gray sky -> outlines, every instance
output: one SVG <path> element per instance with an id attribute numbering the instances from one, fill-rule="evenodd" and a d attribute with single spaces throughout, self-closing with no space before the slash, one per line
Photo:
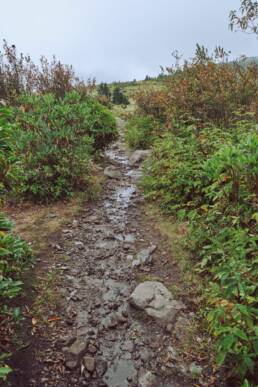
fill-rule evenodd
<path id="1" fill-rule="evenodd" d="M 231 50 L 234 57 L 243 54 L 250 56 L 258 55 L 258 42 L 255 37 L 241 33 L 232 33 L 228 28 L 228 14 L 231 9 L 240 7 L 240 0 L 43 0 L 2 0 L 0 12 L 0 39 L 6 38 L 10 44 L 16 44 L 17 48 L 25 53 L 30 53 L 35 62 L 41 54 L 49 57 L 54 54 L 65 63 L 72 64 L 75 68 L 77 73 L 85 78 L 90 77 L 97 77 L 97 81 L 104 81 L 142 79 L 146 74 L 154 75 L 159 73 L 159 65 L 170 65 L 172 61 L 171 52 L 176 48 L 187 58 L 192 57 L 197 41 L 211 49 L 220 44 L 227 50 Z"/>

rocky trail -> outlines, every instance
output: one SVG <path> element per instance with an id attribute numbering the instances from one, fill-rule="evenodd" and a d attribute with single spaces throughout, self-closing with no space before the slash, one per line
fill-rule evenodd
<path id="1" fill-rule="evenodd" d="M 61 318 L 48 336 L 48 348 L 34 359 L 35 364 L 41 359 L 41 365 L 31 369 L 30 379 L 25 381 L 21 378 L 15 381 L 15 386 L 49 386 L 66 387 L 70 386 L 113 387 L 170 387 L 206 385 L 203 374 L 203 365 L 189 354 L 180 353 L 180 340 L 184 339 L 186 329 L 190 326 L 194 313 L 183 301 L 174 297 L 168 288 L 172 280 L 180 281 L 177 267 L 170 254 L 167 242 L 157 233 L 144 212 L 143 198 L 137 186 L 137 180 L 140 175 L 140 159 L 146 156 L 146 152 L 138 152 L 129 160 L 122 138 L 107 150 L 107 167 L 104 172 L 107 177 L 103 195 L 97 203 L 85 206 L 79 215 L 67 228 L 63 228 L 59 240 L 55 247 L 56 253 L 67 257 L 65 262 L 53 264 L 62 272 L 62 286 L 60 290 L 64 305 L 60 313 Z M 119 126 L 123 129 L 123 122 L 119 120 Z"/>

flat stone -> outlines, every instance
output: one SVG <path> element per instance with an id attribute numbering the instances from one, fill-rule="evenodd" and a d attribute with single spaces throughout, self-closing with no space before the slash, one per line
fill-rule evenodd
<path id="1" fill-rule="evenodd" d="M 138 387 L 159 387 L 161 386 L 157 378 L 152 372 L 148 371 L 147 371 L 140 376 L 138 380 Z"/>
<path id="2" fill-rule="evenodd" d="M 171 293 L 162 283 L 154 281 L 147 281 L 138 285 L 130 296 L 129 301 L 131 305 L 138 309 L 143 310 L 150 316 L 154 318 L 163 323 L 167 323 L 173 321 L 175 317 L 180 310 L 184 308 L 184 305 L 179 301 L 174 300 Z"/>
<path id="3" fill-rule="evenodd" d="M 104 377 L 103 376 L 106 372 L 108 368 L 108 364 L 105 360 L 101 359 L 97 359 L 96 362 L 96 372 L 98 377 L 100 378 Z"/>
<path id="4" fill-rule="evenodd" d="M 115 179 L 120 179 L 122 176 L 120 171 L 116 170 L 117 169 L 113 166 L 109 166 L 104 169 L 104 175 L 108 177 L 108 178 Z"/>
<path id="5" fill-rule="evenodd" d="M 70 360 L 72 361 L 66 361 L 65 364 L 66 368 L 71 369 L 69 370 L 73 370 L 77 368 L 78 364 L 78 363 L 75 359 L 74 361 Z"/>
<path id="6" fill-rule="evenodd" d="M 92 354 L 95 354 L 98 350 L 93 344 L 89 344 L 88 348 L 88 352 Z"/>
<path id="7" fill-rule="evenodd" d="M 149 150 L 137 150 L 133 152 L 129 159 L 129 162 L 132 166 L 141 162 L 148 157 L 151 153 L 151 151 Z"/>
<path id="8" fill-rule="evenodd" d="M 148 248 L 141 250 L 136 256 L 132 263 L 132 266 L 135 267 L 152 262 L 152 255 L 155 250 L 156 250 L 157 246 L 153 245 Z"/>
<path id="9" fill-rule="evenodd" d="M 78 339 L 69 347 L 65 347 L 63 350 L 65 354 L 66 364 L 67 367 L 73 369 L 71 368 L 76 368 L 80 360 L 87 350 L 87 342 L 85 342 L 85 340 Z"/>
<path id="10" fill-rule="evenodd" d="M 83 361 L 83 363 L 87 371 L 91 372 L 92 374 L 95 369 L 95 359 L 93 357 L 89 356 L 84 356 Z"/>
<path id="11" fill-rule="evenodd" d="M 118 386 L 121 387 L 128 387 L 129 385 L 128 381 L 130 380 L 132 381 L 136 378 L 137 374 L 134 364 L 135 363 L 131 360 L 123 359 L 121 358 L 114 363 L 110 368 L 109 367 L 106 373 L 105 372 L 104 380 L 107 384 L 110 387 Z"/>
<path id="12" fill-rule="evenodd" d="M 182 341 L 186 339 L 189 334 L 190 324 L 191 326 L 190 320 L 185 317 L 181 316 L 180 316 L 177 321 L 174 327 L 174 333 L 177 339 L 182 340 Z"/>

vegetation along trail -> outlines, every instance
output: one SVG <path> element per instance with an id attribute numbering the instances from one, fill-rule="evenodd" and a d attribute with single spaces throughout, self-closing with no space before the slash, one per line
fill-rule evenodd
<path id="1" fill-rule="evenodd" d="M 63 296 L 58 317 L 43 339 L 43 348 L 33 348 L 35 354 L 27 372 L 15 371 L 12 377 L 14 386 L 107 386 L 111 387 L 136 386 L 181 386 L 194 385 L 197 379 L 201 385 L 209 385 L 212 375 L 208 354 L 198 357 L 190 350 L 188 340 L 191 333 L 191 343 L 201 347 L 201 333 L 193 334 L 195 314 L 192 302 L 181 297 L 174 297 L 168 288 L 174 286 L 183 286 L 179 270 L 171 252 L 169 242 L 155 228 L 155 223 L 152 217 L 145 213 L 145 205 L 136 184 L 140 173 L 140 163 L 149 151 L 137 151 L 129 158 L 124 148 L 123 136 L 106 151 L 107 163 L 104 173 L 107 177 L 102 198 L 95 204 L 85 206 L 74 220 L 62 230 L 58 243 L 52 247 L 59 258 L 49 270 L 60 269 L 59 293 Z M 124 121 L 119 120 L 120 131 L 123 131 Z M 64 255 L 66 260 L 62 261 Z"/>

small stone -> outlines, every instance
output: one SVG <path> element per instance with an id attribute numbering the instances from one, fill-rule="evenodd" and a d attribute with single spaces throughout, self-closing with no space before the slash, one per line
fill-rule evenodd
<path id="1" fill-rule="evenodd" d="M 71 369 L 77 368 L 76 367 L 82 356 L 86 353 L 87 347 L 87 343 L 83 340 L 77 339 L 70 347 L 66 347 L 62 350 L 65 354 L 66 362 L 66 366 Z"/>
<path id="2" fill-rule="evenodd" d="M 188 336 L 190 327 L 190 320 L 185 317 L 181 316 L 179 316 L 174 327 L 174 331 L 176 338 L 183 341 Z"/>
<path id="3" fill-rule="evenodd" d="M 66 368 L 71 369 L 69 370 L 73 370 L 77 368 L 78 362 L 74 360 L 75 361 L 66 361 L 65 364 Z"/>
<path id="4" fill-rule="evenodd" d="M 170 359 L 175 360 L 177 360 L 177 351 L 171 346 L 170 345 L 167 349 L 167 350 L 169 354 Z"/>
<path id="5" fill-rule="evenodd" d="M 149 349 L 145 348 L 141 348 L 139 352 L 140 357 L 143 362 L 146 362 L 150 360 L 152 356 L 152 352 Z"/>
<path id="6" fill-rule="evenodd" d="M 120 179 L 122 176 L 120 171 L 116 170 L 117 169 L 113 166 L 109 166 L 104 169 L 104 175 L 108 177 L 108 178 L 115 179 Z"/>
<path id="7" fill-rule="evenodd" d="M 98 377 L 100 378 L 104 377 L 103 376 L 106 372 L 108 368 L 108 364 L 105 360 L 101 359 L 97 359 L 96 364 L 96 372 Z"/>
<path id="8" fill-rule="evenodd" d="M 167 324 L 166 328 L 166 332 L 169 333 L 171 333 L 173 330 L 173 324 L 169 323 L 170 324 Z"/>
<path id="9" fill-rule="evenodd" d="M 139 377 L 138 383 L 138 387 L 151 387 L 160 386 L 160 383 L 159 385 L 156 377 L 152 372 L 148 371 L 144 373 Z"/>
<path id="10" fill-rule="evenodd" d="M 124 342 L 121 347 L 122 349 L 122 350 L 130 352 L 133 352 L 134 348 L 134 343 L 132 341 L 128 340 Z"/>
<path id="11" fill-rule="evenodd" d="M 84 356 L 83 361 L 83 363 L 87 371 L 91 372 L 92 374 L 95 369 L 95 359 L 93 357 L 89 356 Z"/>
<path id="12" fill-rule="evenodd" d="M 141 162 L 142 161 L 151 154 L 151 151 L 149 150 L 135 150 L 130 157 L 129 162 L 132 166 Z"/>
<path id="13" fill-rule="evenodd" d="M 92 344 L 89 344 L 88 347 L 88 352 L 92 354 L 95 354 L 97 352 L 97 348 Z"/>
<path id="14" fill-rule="evenodd" d="M 150 247 L 142 250 L 137 254 L 135 259 L 133 260 L 132 265 L 133 267 L 137 267 L 144 264 L 151 263 L 152 261 L 152 255 L 155 250 L 156 250 L 157 246 L 154 245 Z"/>

